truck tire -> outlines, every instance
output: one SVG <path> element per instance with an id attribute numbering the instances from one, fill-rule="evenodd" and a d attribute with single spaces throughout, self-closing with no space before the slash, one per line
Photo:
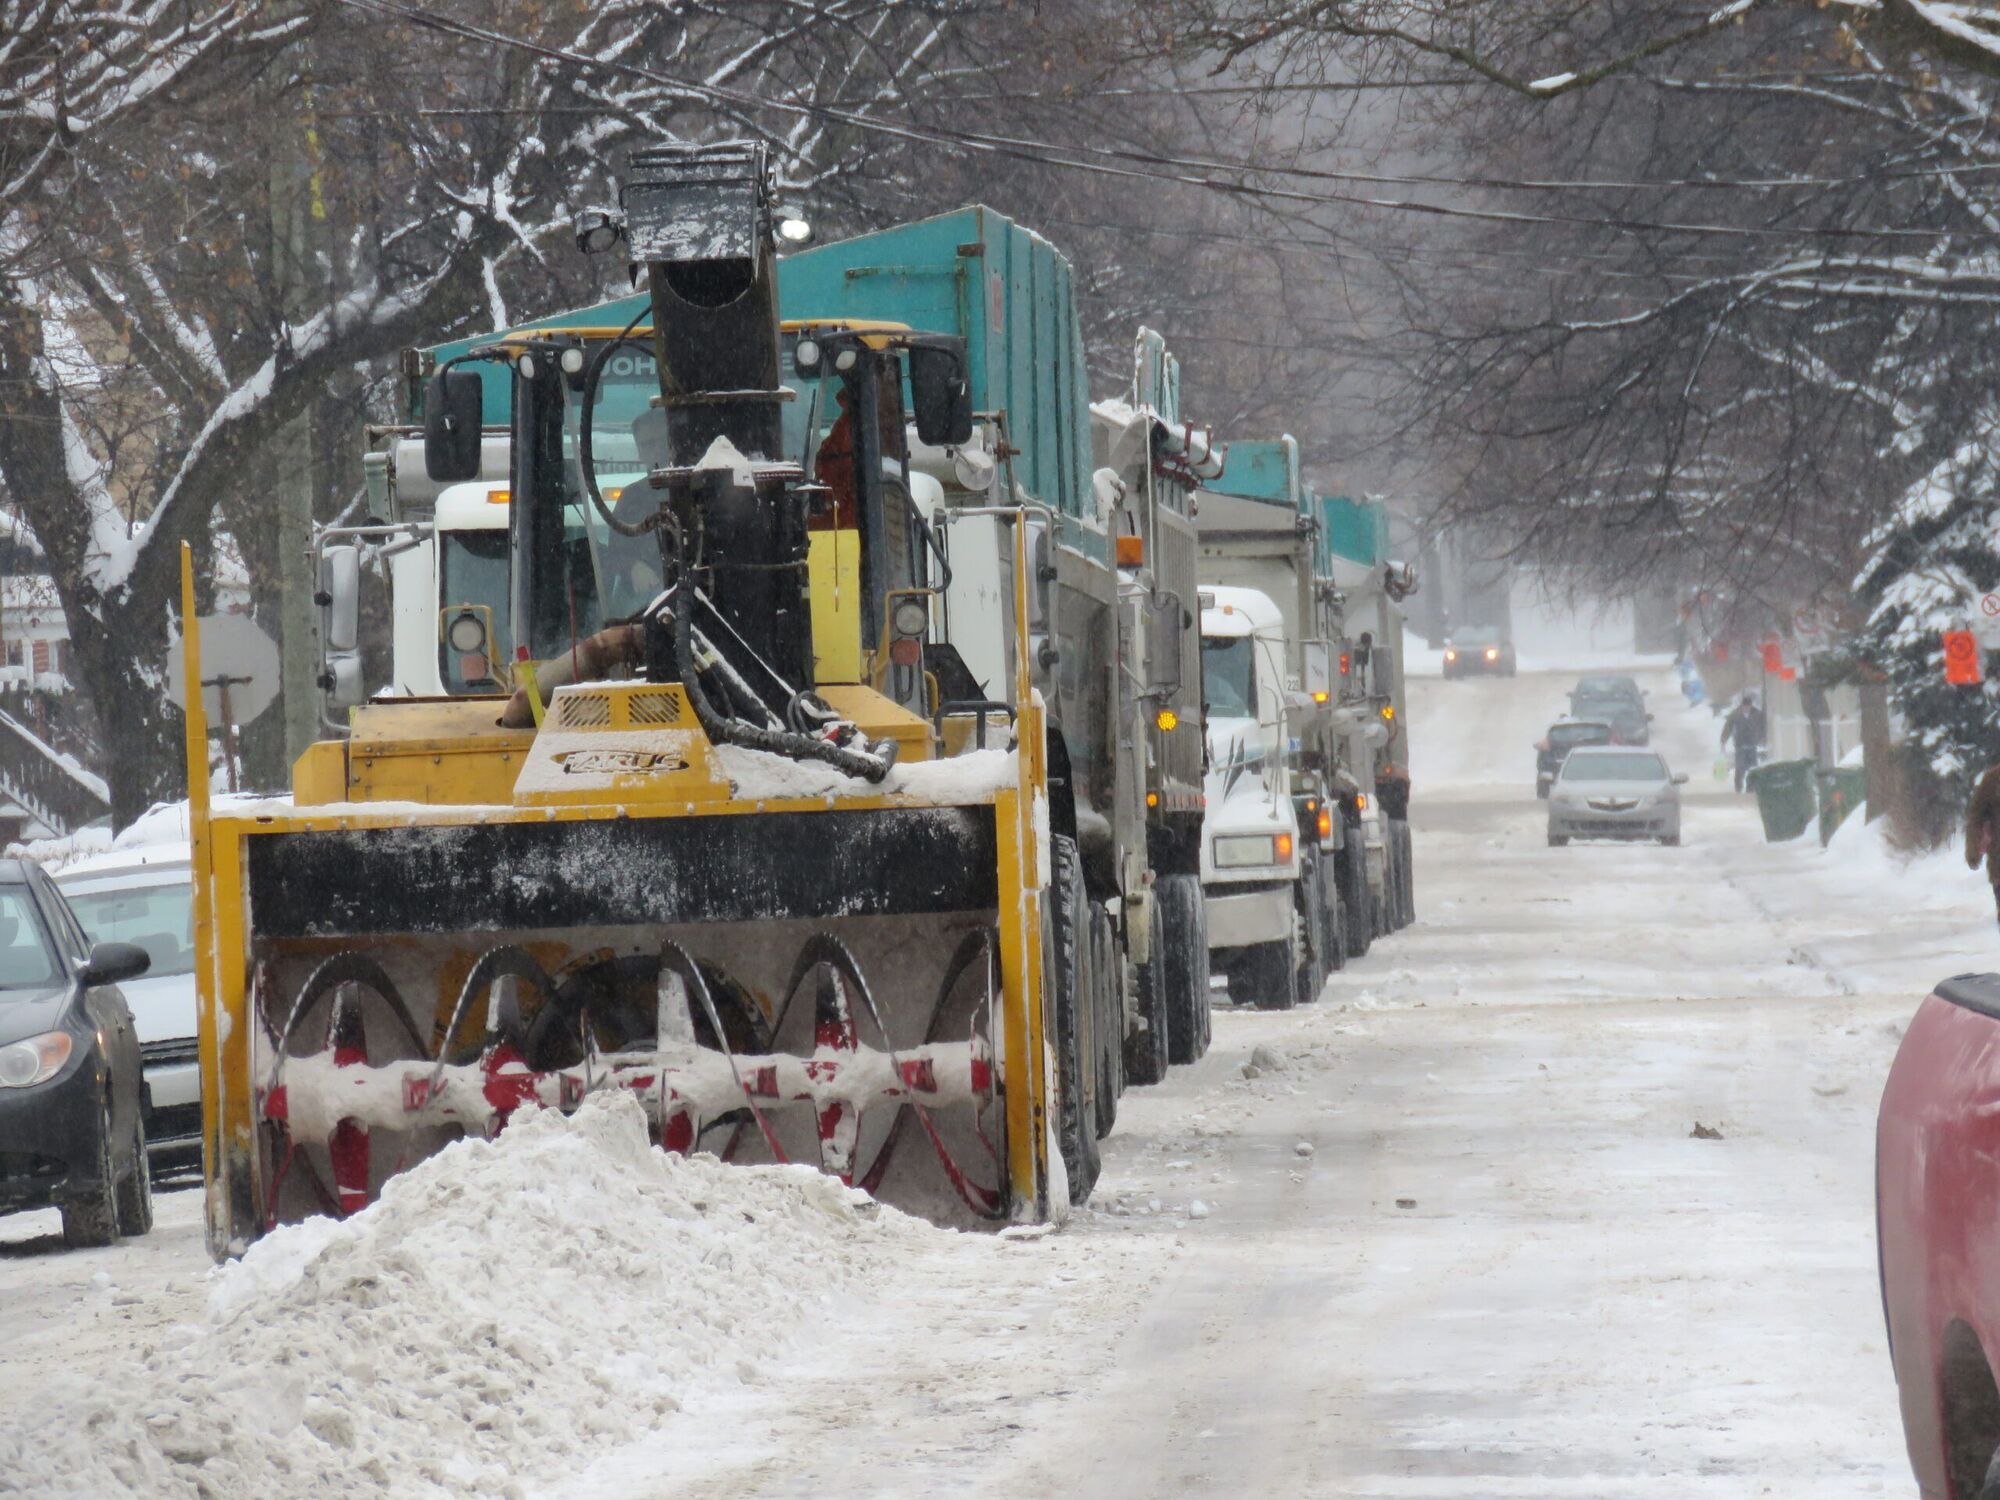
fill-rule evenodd
<path id="1" fill-rule="evenodd" d="M 1090 965 L 1087 960 L 1089 919 L 1078 851 L 1073 839 L 1057 834 L 1051 838 L 1051 884 L 1045 922 L 1049 1011 L 1054 1019 L 1054 1050 L 1061 1075 L 1058 1080 L 1058 1143 L 1066 1171 L 1071 1204 L 1081 1204 L 1089 1197 L 1101 1168 L 1094 1122 L 1094 1062 L 1088 1017 L 1092 1000 Z"/>
<path id="2" fill-rule="evenodd" d="M 1367 878 L 1365 840 L 1359 829 L 1350 830 L 1350 836 L 1341 852 L 1339 883 L 1345 907 L 1345 927 L 1348 957 L 1365 957 L 1371 946 L 1375 929 L 1372 895 Z"/>
<path id="3" fill-rule="evenodd" d="M 1125 1012 L 1119 979 L 1120 960 L 1114 924 L 1101 902 L 1089 902 L 1096 1015 L 1094 1029 L 1097 1040 L 1096 1133 L 1099 1140 L 1109 1135 L 1115 1126 L 1119 1100 L 1125 1088 L 1124 1050 Z"/>
<path id="4" fill-rule="evenodd" d="M 1345 904 L 1341 894 L 1338 871 L 1341 854 L 1337 850 L 1321 863 L 1323 948 L 1329 973 L 1345 969 L 1348 953 Z"/>
<path id="5" fill-rule="evenodd" d="M 1247 1001 L 1259 1010 L 1290 1010 L 1296 1006 L 1300 989 L 1298 943 L 1294 938 L 1248 946 L 1238 951 L 1230 975 L 1233 998 L 1239 1003 Z"/>
<path id="6" fill-rule="evenodd" d="M 1124 1059 L 1126 1082 L 1132 1086 L 1150 1086 L 1164 1081 L 1170 1062 L 1166 949 L 1170 940 L 1166 927 L 1166 906 L 1157 888 L 1153 907 L 1153 951 L 1145 963 L 1136 965 L 1137 1003 L 1140 1025 L 1125 1038 Z"/>
<path id="7" fill-rule="evenodd" d="M 1164 877 L 1155 887 L 1156 963 L 1163 994 L 1167 1057 L 1171 1064 L 1184 1065 L 1198 1061 L 1208 1051 L 1212 1027 L 1210 965 L 1205 904 L 1198 876 L 1187 874 Z"/>
<path id="8" fill-rule="evenodd" d="M 1298 930 L 1297 957 L 1298 1003 L 1308 1004 L 1318 999 L 1328 971 L 1324 945 L 1325 941 L 1324 905 L 1321 868 L 1317 857 L 1308 855 L 1302 863 L 1301 877 L 1295 890 L 1295 918 Z"/>

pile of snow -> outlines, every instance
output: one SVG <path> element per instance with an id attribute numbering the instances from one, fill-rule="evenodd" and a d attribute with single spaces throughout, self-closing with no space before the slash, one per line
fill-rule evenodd
<path id="1" fill-rule="evenodd" d="M 1862 890 L 1885 891 L 1893 887 L 1898 901 L 1904 905 L 1950 907 L 1981 897 L 1982 875 L 1969 873 L 1959 850 L 1953 845 L 1912 853 L 1899 850 L 1889 842 L 1887 819 L 1868 820 L 1865 802 L 1849 814 L 1836 830 L 1821 855 L 1831 873 Z M 1816 824 L 1809 834 L 1816 838 Z"/>
<path id="2" fill-rule="evenodd" d="M 97 823 L 63 837 L 35 840 L 7 845 L 4 857 L 32 859 L 53 875 L 87 860 L 95 863 L 100 855 L 144 851 L 139 859 L 103 862 L 110 864 L 186 861 L 191 834 L 188 802 L 157 803 L 115 836 L 109 827 Z M 291 809 L 290 798 L 251 793 L 233 793 L 216 795 L 211 803 L 214 814 L 278 808 Z"/>
<path id="3" fill-rule="evenodd" d="M 349 1221 L 314 1220 L 277 1230 L 215 1276 L 206 1322 L 178 1328 L 116 1375 L 54 1392 L 0 1425 L 0 1475 L 25 1492 L 50 1497 L 130 1495 L 235 1500 L 269 1496 L 517 1497 L 659 1427 L 693 1395 L 757 1378 L 758 1366 L 831 1319 L 867 1288 L 890 1285 L 915 1250 L 947 1236 L 807 1167 L 732 1167 L 708 1157 L 673 1158 L 649 1146 L 639 1104 L 624 1094 L 595 1097 L 571 1118 L 551 1111 L 519 1118 L 496 1142 L 462 1140 L 390 1182 L 378 1202 Z"/>

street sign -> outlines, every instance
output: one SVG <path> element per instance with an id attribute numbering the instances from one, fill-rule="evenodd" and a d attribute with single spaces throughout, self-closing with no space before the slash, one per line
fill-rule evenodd
<path id="1" fill-rule="evenodd" d="M 1942 636 L 1944 655 L 1944 670 L 1946 681 L 1954 685 L 1976 685 L 1983 681 L 1983 673 L 1980 647 L 1972 631 L 1943 631 Z"/>
<path id="2" fill-rule="evenodd" d="M 253 721 L 277 699 L 280 680 L 279 647 L 250 617 L 240 614 L 219 614 L 199 618 L 204 705 L 211 723 L 219 729 L 226 724 L 240 725 Z M 177 634 L 170 644 L 168 663 L 168 695 L 177 706 L 186 708 L 181 638 Z M 223 691 L 226 687 L 228 713 L 224 713 Z"/>

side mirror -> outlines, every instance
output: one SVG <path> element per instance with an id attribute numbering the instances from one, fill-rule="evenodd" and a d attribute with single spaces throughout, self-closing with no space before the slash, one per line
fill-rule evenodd
<path id="1" fill-rule="evenodd" d="M 470 370 L 445 369 L 432 376 L 425 393 L 425 461 L 428 478 L 439 484 L 477 479 L 480 472 L 483 389 L 480 375 Z"/>
<path id="2" fill-rule="evenodd" d="M 1655 716 L 1649 712 L 1645 717 L 1647 722 L 1653 722 Z"/>
<path id="3" fill-rule="evenodd" d="M 142 976 L 150 967 L 150 954 L 143 947 L 123 942 L 108 942 L 94 944 L 79 974 L 86 987 L 113 984 Z"/>
<path id="4" fill-rule="evenodd" d="M 1183 680 L 1183 639 L 1186 612 L 1178 595 L 1169 592 L 1156 596 L 1146 606 L 1146 685 L 1150 695 L 1170 699 L 1179 693 Z"/>
<path id="5" fill-rule="evenodd" d="M 1688 773 L 1674 773 L 1671 779 L 1673 784 L 1678 786 L 1688 784 L 1690 778 Z"/>
<path id="6" fill-rule="evenodd" d="M 1391 649 L 1378 646 L 1373 649 L 1370 656 L 1371 683 L 1378 694 L 1387 694 L 1393 689 L 1394 675 L 1394 656 Z"/>
<path id="7" fill-rule="evenodd" d="M 962 347 L 951 345 L 920 345 L 909 348 L 908 357 L 914 421 L 920 441 L 935 446 L 953 446 L 969 442 L 974 427 L 971 394 Z"/>
<path id="8" fill-rule="evenodd" d="M 327 650 L 334 654 L 352 652 L 358 644 L 360 572 L 358 550 L 352 545 L 327 546 L 322 553 L 320 588 L 323 613 L 322 627 Z"/>
<path id="9" fill-rule="evenodd" d="M 321 666 L 319 682 L 329 704 L 336 708 L 349 707 L 363 700 L 362 664 L 359 646 L 360 562 L 358 548 L 349 544 L 326 546 L 321 553 L 318 601 L 321 608 Z"/>
<path id="10" fill-rule="evenodd" d="M 1330 647 L 1325 641 L 1309 640 L 1304 643 L 1303 674 L 1303 689 L 1315 703 L 1323 704 L 1331 701 L 1334 687 Z"/>

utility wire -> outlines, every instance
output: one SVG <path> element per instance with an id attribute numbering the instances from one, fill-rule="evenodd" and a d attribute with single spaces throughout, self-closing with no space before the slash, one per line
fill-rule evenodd
<path id="1" fill-rule="evenodd" d="M 573 68 L 623 75 L 738 108 L 794 114 L 925 145 L 946 146 L 1048 166 L 1142 181 L 1173 182 L 1243 199 L 1361 207 L 1512 225 L 1558 224 L 1632 232 L 1692 234 L 1739 238 L 1847 238 L 1937 241 L 1939 231 L 1880 227 L 1764 226 L 1666 222 L 1618 215 L 1597 216 L 1486 209 L 1402 199 L 1257 186 L 1198 174 L 1216 170 L 1248 173 L 1279 169 L 1199 162 L 1116 148 L 1065 147 L 1037 141 L 940 128 L 925 130 L 822 104 L 782 100 L 673 77 L 636 64 L 596 58 L 387 0 L 340 0 L 347 7 L 471 41 L 512 48 Z M 1306 169 L 1289 169 L 1309 176 L 1339 177 Z M 1483 185 L 1466 178 L 1462 185 Z"/>

